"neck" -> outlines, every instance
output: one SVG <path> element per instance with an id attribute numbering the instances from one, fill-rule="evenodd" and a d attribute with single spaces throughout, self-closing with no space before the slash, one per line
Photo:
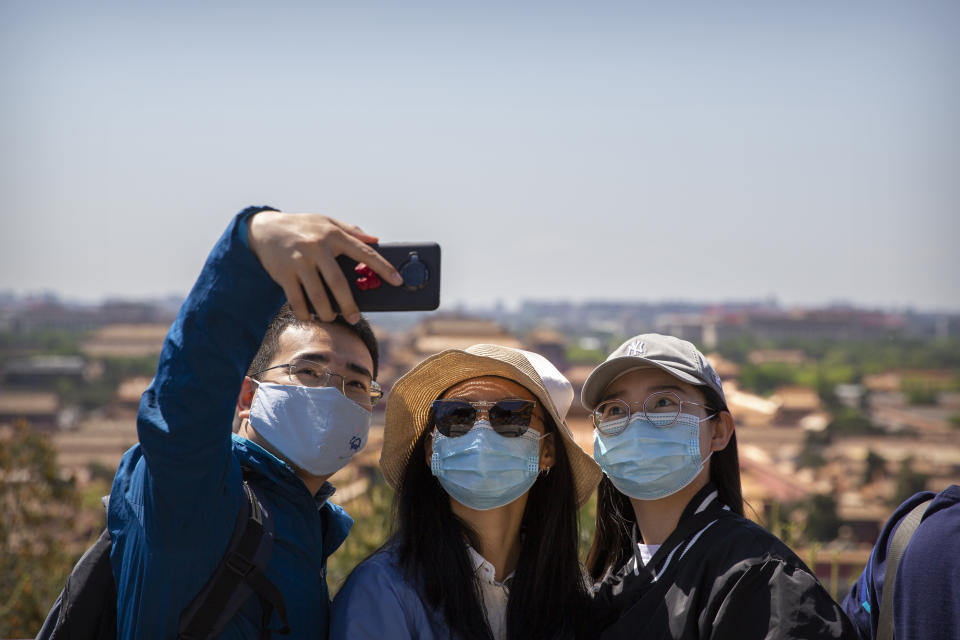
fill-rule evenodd
<path id="1" fill-rule="evenodd" d="M 451 499 L 451 508 L 454 514 L 467 524 L 475 532 L 478 546 L 475 550 L 494 566 L 496 580 L 500 582 L 515 571 L 521 548 L 519 533 L 527 498 L 527 493 L 516 500 L 499 508 L 481 511 L 469 508 Z"/>
<path id="2" fill-rule="evenodd" d="M 684 510 L 695 494 L 707 484 L 709 478 L 708 473 L 709 469 L 705 468 L 690 485 L 671 495 L 655 500 L 640 500 L 632 498 L 630 500 L 642 538 L 643 544 L 662 544 L 675 529 Z"/>
<path id="3" fill-rule="evenodd" d="M 288 460 L 273 447 L 253 429 L 248 420 L 244 419 L 241 424 L 238 430 L 239 435 L 255 443 L 275 456 L 290 466 L 294 471 L 296 475 L 304 484 L 311 495 L 315 495 L 332 474 L 329 474 L 320 476 L 311 474 L 300 468 Z"/>

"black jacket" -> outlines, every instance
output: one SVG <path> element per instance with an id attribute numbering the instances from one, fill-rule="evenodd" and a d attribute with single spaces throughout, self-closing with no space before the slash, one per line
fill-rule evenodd
<path id="1" fill-rule="evenodd" d="M 617 573 L 605 576 L 591 608 L 602 639 L 630 638 L 646 640 L 667 639 L 810 639 L 854 637 L 850 623 L 841 610 L 800 559 L 790 549 L 768 531 L 719 503 L 714 485 L 708 484 L 689 502 L 676 528 L 645 566 L 637 553 Z"/>

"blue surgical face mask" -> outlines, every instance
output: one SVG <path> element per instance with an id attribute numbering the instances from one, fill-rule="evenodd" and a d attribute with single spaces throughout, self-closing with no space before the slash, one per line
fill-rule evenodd
<path id="1" fill-rule="evenodd" d="M 372 413 L 343 395 L 336 387 L 308 387 L 267 383 L 260 383 L 250 411 L 250 423 L 253 429 L 287 460 L 312 475 L 327 475 L 335 472 L 347 464 L 366 445 Z"/>
<path id="2" fill-rule="evenodd" d="M 594 430 L 594 458 L 617 489 L 630 497 L 643 500 L 654 500 L 674 494 L 690 484 L 703 468 L 706 459 L 701 459 L 700 448 L 700 417 L 688 414 L 679 414 L 672 425 L 660 428 L 641 414 L 632 416 L 626 429 L 616 436 L 602 436 L 598 431 Z"/>
<path id="3" fill-rule="evenodd" d="M 447 493 L 456 500 L 468 507 L 479 510 L 488 510 L 508 504 L 527 492 L 535 481 L 539 471 L 539 440 L 543 437 L 530 428 L 519 437 L 504 437 L 495 432 L 488 421 L 479 421 L 464 435 L 452 438 L 433 431 L 433 451 L 431 459 L 431 470 Z"/>

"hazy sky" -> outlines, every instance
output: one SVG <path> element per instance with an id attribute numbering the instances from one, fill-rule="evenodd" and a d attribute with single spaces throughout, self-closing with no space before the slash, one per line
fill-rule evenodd
<path id="1" fill-rule="evenodd" d="M 0 3 L 0 185 L 5 203 L 0 241 L 0 290 L 52 291 L 78 299 L 186 293 L 213 243 L 236 210 L 262 202 L 289 211 L 318 211 L 356 223 L 389 241 L 437 240 L 444 250 L 443 307 L 535 298 L 715 300 L 775 296 L 785 304 L 847 301 L 878 306 L 960 309 L 960 2 L 890 2 L 518 3 L 350 3 L 25 2 Z"/>

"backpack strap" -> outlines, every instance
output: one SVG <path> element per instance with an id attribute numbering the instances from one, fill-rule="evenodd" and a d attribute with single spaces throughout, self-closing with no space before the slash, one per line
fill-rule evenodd
<path id="1" fill-rule="evenodd" d="M 274 534 L 272 517 L 259 498 L 255 485 L 243 480 L 244 498 L 236 527 L 226 553 L 209 581 L 180 617 L 178 636 L 181 640 L 194 640 L 214 637 L 220 634 L 226 625 L 255 592 L 260 600 L 263 616 L 261 622 L 261 639 L 270 638 L 269 621 L 274 611 L 280 617 L 283 627 L 278 633 L 286 635 L 290 631 L 284 599 L 279 589 L 267 577 L 265 572 L 273 546 Z"/>
<path id="2" fill-rule="evenodd" d="M 893 613 L 894 592 L 899 562 L 909 542 L 919 525 L 932 498 L 928 498 L 914 507 L 901 522 L 897 529 L 889 546 L 886 561 L 886 566 L 881 598 L 876 640 L 894 640 Z"/>

